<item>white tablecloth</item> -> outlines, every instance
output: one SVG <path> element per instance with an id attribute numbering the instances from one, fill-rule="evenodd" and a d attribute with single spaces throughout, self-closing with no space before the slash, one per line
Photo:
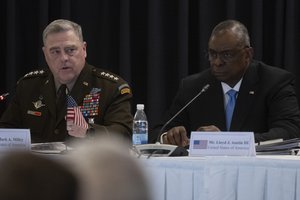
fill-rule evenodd
<path id="1" fill-rule="evenodd" d="M 152 157 L 149 159 L 140 159 L 150 181 L 150 185 L 154 200 L 295 200 L 300 199 L 300 157 L 294 156 L 260 156 L 258 157 L 168 157 L 162 158 Z"/>

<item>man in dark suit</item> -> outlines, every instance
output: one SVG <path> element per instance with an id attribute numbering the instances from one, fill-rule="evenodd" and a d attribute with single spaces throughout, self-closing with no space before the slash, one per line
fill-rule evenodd
<path id="1" fill-rule="evenodd" d="M 294 88 L 294 78 L 292 74 L 281 69 L 273 67 L 252 59 L 253 54 L 253 50 L 251 46 L 248 32 L 245 26 L 239 22 L 234 20 L 228 20 L 220 23 L 214 28 L 210 37 L 208 45 L 208 57 L 210 64 L 210 68 L 200 73 L 188 77 L 182 80 L 180 87 L 171 107 L 164 118 L 163 124 L 199 93 L 205 85 L 209 84 L 208 89 L 203 93 L 180 114 L 165 127 L 161 132 L 160 138 L 163 143 L 185 146 L 189 144 L 190 131 L 249 131 L 254 132 L 256 142 L 280 138 L 287 139 L 299 137 L 300 133 L 300 117 L 297 99 Z M 231 90 L 234 94 L 235 104 L 233 111 L 232 117 L 226 117 L 227 104 L 231 101 L 227 92 Z"/>
<path id="2" fill-rule="evenodd" d="M 85 138 L 96 134 L 121 134 L 130 140 L 132 129 L 132 118 L 130 103 L 132 96 L 130 87 L 122 78 L 108 71 L 94 67 L 86 63 L 86 42 L 84 42 L 80 25 L 67 20 L 55 20 L 46 27 L 43 33 L 43 41 L 44 45 L 43 50 L 49 68 L 32 71 L 19 80 L 16 89 L 16 93 L 7 109 L 2 116 L 0 120 L 0 127 L 15 128 L 30 128 L 32 142 L 42 142 L 65 141 L 71 138 Z M 66 105 L 66 95 L 68 95 L 68 116 Z"/>

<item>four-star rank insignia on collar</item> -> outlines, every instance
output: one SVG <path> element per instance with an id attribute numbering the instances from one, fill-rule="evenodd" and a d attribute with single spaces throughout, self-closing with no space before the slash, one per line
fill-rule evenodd
<path id="1" fill-rule="evenodd" d="M 36 75 L 42 75 L 46 72 L 43 70 L 34 70 L 36 71 L 32 71 L 24 75 L 24 79 L 26 77 L 28 77 Z"/>
<path id="2" fill-rule="evenodd" d="M 107 72 L 101 72 L 101 74 L 100 72 L 101 76 L 112 79 L 113 80 L 117 81 L 120 79 L 118 77 L 114 75 Z"/>

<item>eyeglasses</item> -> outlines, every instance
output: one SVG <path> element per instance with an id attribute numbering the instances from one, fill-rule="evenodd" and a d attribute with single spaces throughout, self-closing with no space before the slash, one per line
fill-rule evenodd
<path id="1" fill-rule="evenodd" d="M 208 60 L 211 61 L 212 61 L 218 58 L 219 55 L 219 59 L 220 59 L 224 62 L 231 62 L 235 60 L 242 51 L 243 49 L 248 48 L 250 47 L 246 46 L 245 47 L 237 49 L 230 49 L 222 51 L 219 51 L 219 52 L 212 49 L 209 49 L 208 52 Z"/>

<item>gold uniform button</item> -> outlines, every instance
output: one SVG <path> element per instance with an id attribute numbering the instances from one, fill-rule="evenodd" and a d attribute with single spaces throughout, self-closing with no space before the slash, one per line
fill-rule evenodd
<path id="1" fill-rule="evenodd" d="M 55 129 L 54 132 L 54 134 L 59 134 L 60 133 L 59 129 Z"/>

